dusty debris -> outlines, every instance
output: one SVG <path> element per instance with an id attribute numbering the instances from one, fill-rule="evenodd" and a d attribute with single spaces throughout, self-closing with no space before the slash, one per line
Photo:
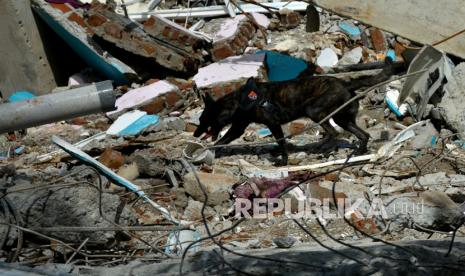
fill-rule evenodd
<path id="1" fill-rule="evenodd" d="M 66 189 L 43 190 L 39 192 L 32 189 L 22 192 L 12 193 L 9 197 L 12 202 L 24 221 L 24 227 L 32 228 L 55 227 L 77 227 L 96 226 L 100 227 L 113 226 L 112 221 L 122 225 L 135 225 L 137 222 L 137 217 L 129 207 L 125 207 L 119 196 L 106 193 L 102 193 L 101 206 L 104 217 L 99 216 L 99 195 L 95 187 L 88 186 L 66 188 Z M 117 238 L 117 232 L 59 232 L 45 232 L 65 241 L 72 242 L 81 242 L 88 238 L 91 243 L 107 243 Z M 12 189 L 17 188 L 13 186 Z"/>
<path id="2" fill-rule="evenodd" d="M 266 80 L 266 75 L 263 62 L 264 62 L 265 54 L 249 54 L 251 55 L 236 56 L 230 57 L 199 69 L 199 72 L 192 78 L 198 88 L 211 94 L 214 99 L 218 99 L 223 96 L 232 92 L 244 84 L 248 78 L 253 77 L 263 80 Z"/>
<path id="3" fill-rule="evenodd" d="M 229 200 L 233 185 L 238 182 L 238 178 L 233 175 L 221 173 L 209 173 L 197 172 L 195 175 L 192 171 L 184 176 L 184 188 L 188 194 L 192 196 L 195 199 L 203 202 L 205 199 L 203 192 L 197 181 L 196 174 L 208 195 L 208 199 L 207 203 L 212 206 L 220 205 L 224 202 Z"/>
<path id="4" fill-rule="evenodd" d="M 106 166 L 113 169 L 117 169 L 121 167 L 124 163 L 125 159 L 123 155 L 119 152 L 110 148 L 107 148 L 100 156 L 99 161 Z"/>
<path id="5" fill-rule="evenodd" d="M 444 88 L 444 94 L 441 99 L 440 103 L 438 103 L 439 111 L 445 122 L 457 132 L 459 136 L 463 139 L 465 138 L 465 126 L 465 119 L 463 111 L 459 104 L 461 98 L 462 98 L 465 85 L 465 63 L 461 63 L 456 66 L 452 72 L 452 76 L 448 81 Z"/>
<path id="6" fill-rule="evenodd" d="M 302 2 L 250 3 L 226 3 L 157 1 L 94 1 L 90 6 L 74 1 L 52 1 L 34 0 L 34 9 L 87 63 L 61 71 L 65 86 L 56 88 L 54 92 L 86 87 L 105 78 L 115 82 L 110 92 L 117 97 L 114 111 L 87 116 L 80 114 L 71 119 L 0 135 L 0 233 L 1 261 L 16 261 L 42 269 L 83 275 L 96 274 L 167 274 L 191 273 L 210 274 L 274 274 L 296 272 L 322 274 L 428 274 L 436 263 L 443 273 L 457 273 L 463 241 L 465 192 L 465 146 L 460 133 L 462 122 L 460 110 L 462 60 L 439 51 L 436 46 L 424 47 L 390 32 L 382 26 L 369 27 L 356 20 L 345 18 Z M 325 72 L 350 84 L 379 74 L 387 56 L 394 60 L 392 81 L 369 91 L 353 91 L 352 96 L 361 97 L 354 114 L 357 124 L 370 135 L 366 155 L 356 156 L 357 139 L 344 133 L 332 118 L 327 123 L 335 129 L 334 147 L 325 149 L 323 141 L 328 131 L 308 119 L 299 119 L 282 126 L 287 143 L 289 166 L 276 167 L 279 155 L 272 129 L 258 123 L 249 124 L 242 135 L 228 146 L 213 146 L 213 141 L 192 137 L 200 123 L 205 100 L 217 100 L 233 92 L 253 77 L 257 83 L 285 81 L 300 78 L 299 83 Z M 20 96 L 20 91 L 1 91 L 4 99 L 11 95 Z M 73 51 L 61 44 L 62 53 L 71 59 Z M 256 262 L 256 256 L 265 256 L 274 260 Z M 75 98 L 71 107 L 77 107 L 85 101 Z M 234 252 L 249 254 L 250 258 L 239 258 Z M 402 76 L 409 65 L 409 72 L 417 75 Z M 0 270 L 12 268 L 0 262 Z M 386 11 L 386 18 L 399 10 Z M 48 40 L 51 33 L 44 33 L 42 39 Z M 295 108 L 292 103 L 283 103 L 288 108 Z M 355 11 L 343 9 L 343 14 Z"/>

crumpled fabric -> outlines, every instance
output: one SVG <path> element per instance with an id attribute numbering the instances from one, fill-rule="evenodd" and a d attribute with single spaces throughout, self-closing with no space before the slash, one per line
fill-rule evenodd
<path id="1" fill-rule="evenodd" d="M 250 178 L 246 183 L 235 188 L 234 192 L 234 196 L 237 198 L 251 199 L 259 197 L 262 198 L 275 198 L 288 187 L 304 182 L 312 178 L 314 174 L 311 172 L 304 173 L 295 173 L 291 174 L 287 177 L 279 179 L 258 178 L 256 177 Z M 257 195 L 252 186 L 252 182 L 258 189 L 259 194 Z"/>
<path id="2" fill-rule="evenodd" d="M 90 4 L 82 3 L 78 0 L 46 0 L 46 2 L 53 3 L 62 4 L 67 3 L 71 5 L 72 7 L 77 8 L 89 9 L 90 8 Z"/>

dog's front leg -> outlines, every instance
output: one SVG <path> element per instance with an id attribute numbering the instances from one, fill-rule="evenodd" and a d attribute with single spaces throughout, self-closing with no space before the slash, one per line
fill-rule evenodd
<path id="1" fill-rule="evenodd" d="M 278 143 L 282 154 L 282 158 L 281 162 L 278 162 L 277 165 L 287 165 L 288 161 L 288 153 L 287 144 L 284 138 L 284 133 L 283 133 L 281 125 L 277 124 L 269 124 L 271 125 L 267 125 L 274 137 Z"/>
<path id="2" fill-rule="evenodd" d="M 221 145 L 228 144 L 238 138 L 244 133 L 246 128 L 249 124 L 251 122 L 244 121 L 241 121 L 237 122 L 233 122 L 232 126 L 231 127 L 227 132 L 219 141 L 214 144 L 216 145 Z"/>

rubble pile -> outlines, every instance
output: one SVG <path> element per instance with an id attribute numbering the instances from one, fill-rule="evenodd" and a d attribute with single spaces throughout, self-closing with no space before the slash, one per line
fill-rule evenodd
<path id="1" fill-rule="evenodd" d="M 19 117 L 7 118 L 19 126 L 0 135 L 0 260 L 0 271 L 83 275 L 136 273 L 141 275 L 190 273 L 211 274 L 241 273 L 263 275 L 294 272 L 347 274 L 376 273 L 396 274 L 437 273 L 439 268 L 456 273 L 462 273 L 465 221 L 465 118 L 460 100 L 465 96 L 463 60 L 441 51 L 436 46 L 423 46 L 398 35 L 365 25 L 356 18 L 344 18 L 327 10 L 307 5 L 272 8 L 280 3 L 246 2 L 248 11 L 224 7 L 218 15 L 215 6 L 196 2 L 194 7 L 168 1 L 140 1 L 132 4 L 119 1 L 66 1 L 32 0 L 32 8 L 87 64 L 88 68 L 69 76 L 69 84 L 46 96 L 13 93 L 0 104 L 0 114 L 16 102 L 27 101 Z M 285 81 L 324 75 L 351 81 L 370 77 L 380 72 L 387 60 L 392 60 L 394 75 L 384 84 L 354 93 L 353 97 L 360 97 L 356 124 L 370 135 L 367 154 L 355 155 L 358 140 L 331 119 L 327 122 L 338 136 L 332 147 L 325 147 L 327 127 L 303 118 L 283 124 L 289 155 L 288 165 L 278 167 L 279 152 L 273 130 L 257 123 L 250 124 L 242 135 L 227 145 L 215 145 L 207 129 L 205 137 L 195 138 L 194 133 L 202 121 L 201 114 L 209 100 L 211 105 L 243 88 L 252 79 L 258 82 Z M 110 80 L 114 83 L 113 107 L 64 116 L 71 106 L 91 105 L 82 98 L 52 102 L 47 111 L 57 119 L 38 124 L 28 118 L 26 108 L 42 102 L 44 98 L 92 88 L 97 100 L 106 101 L 101 81 Z M 189 9 L 206 15 L 177 17 L 167 13 Z M 246 96 L 253 100 L 260 99 L 259 91 L 251 90 Z M 259 102 L 265 110 L 269 102 Z M 220 130 L 220 140 L 227 130 Z"/>

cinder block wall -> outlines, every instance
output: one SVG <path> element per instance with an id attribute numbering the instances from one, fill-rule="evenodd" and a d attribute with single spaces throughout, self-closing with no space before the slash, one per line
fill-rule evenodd
<path id="1" fill-rule="evenodd" d="M 0 0 L 0 36 L 1 40 L 0 47 L 0 90 L 5 98 L 13 92 L 20 90 L 25 90 L 33 92 L 37 94 L 44 94 L 49 92 L 56 87 L 55 79 L 46 56 L 42 42 L 30 6 L 30 0 Z"/>

